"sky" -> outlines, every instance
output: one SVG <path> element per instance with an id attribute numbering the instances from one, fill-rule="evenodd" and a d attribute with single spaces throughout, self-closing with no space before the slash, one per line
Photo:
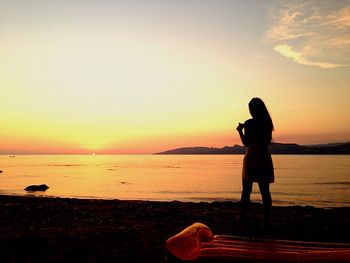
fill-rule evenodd
<path id="1" fill-rule="evenodd" d="M 0 154 L 146 154 L 186 146 L 223 147 L 241 143 L 235 127 L 250 118 L 247 104 L 252 97 L 261 97 L 268 107 L 275 126 L 274 141 L 310 144 L 350 141 L 350 1 L 333 0 L 297 1 L 151 0 L 99 1 L 83 0 L 0 0 L 0 123 Z"/>

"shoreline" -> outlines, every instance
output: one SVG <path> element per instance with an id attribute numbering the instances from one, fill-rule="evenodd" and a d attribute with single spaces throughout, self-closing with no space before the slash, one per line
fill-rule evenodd
<path id="1" fill-rule="evenodd" d="M 162 201 L 116 200 L 87 199 L 48 197 L 39 197 L 0 195 L 0 257 L 3 262 L 112 262 L 165 262 L 168 256 L 165 246 L 165 240 L 195 222 L 201 222 L 211 228 L 214 234 L 222 234 L 239 236 L 308 241 L 350 243 L 350 207 L 328 208 L 317 208 L 309 206 L 274 206 L 271 218 L 271 225 L 269 229 L 263 228 L 263 219 L 262 208 L 261 204 L 253 203 L 246 222 L 238 223 L 239 210 L 240 206 L 238 202 L 202 202 L 198 203 L 174 201 L 170 202 Z"/>
<path id="2" fill-rule="evenodd" d="M 236 203 L 240 203 L 239 198 L 235 199 L 221 198 L 222 199 L 216 198 L 192 199 L 175 200 L 173 199 L 166 200 L 168 199 L 129 199 L 107 198 L 92 196 L 60 196 L 50 195 L 45 192 L 42 194 L 33 194 L 28 192 L 21 194 L 16 193 L 12 192 L 6 193 L 6 191 L 0 192 L 0 197 L 3 196 L 26 198 L 35 198 L 66 199 L 89 200 L 112 201 L 114 200 L 119 201 L 133 201 L 156 202 L 169 202 L 192 203 L 209 203 L 207 204 L 216 203 L 223 203 L 227 202 Z M 315 203 L 311 203 L 307 205 L 304 205 L 290 201 L 284 201 L 273 199 L 273 206 L 278 207 L 311 207 L 319 209 L 347 208 L 350 208 L 350 204 L 346 203 L 342 205 L 331 205 L 331 203 L 328 205 L 323 204 L 319 205 L 315 205 Z M 262 202 L 261 198 L 259 193 L 257 194 L 259 195 L 258 199 L 253 199 L 251 203 L 261 204 Z"/>

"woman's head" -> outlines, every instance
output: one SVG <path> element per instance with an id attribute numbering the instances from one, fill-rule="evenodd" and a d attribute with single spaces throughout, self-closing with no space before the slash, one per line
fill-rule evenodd
<path id="1" fill-rule="evenodd" d="M 253 118 L 264 122 L 273 130 L 273 123 L 269 113 L 263 101 L 259 98 L 253 98 L 249 103 L 249 109 L 250 113 Z"/>

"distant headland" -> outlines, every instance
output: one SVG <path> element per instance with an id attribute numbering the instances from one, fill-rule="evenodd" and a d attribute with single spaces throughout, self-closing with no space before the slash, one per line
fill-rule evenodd
<path id="1" fill-rule="evenodd" d="M 272 143 L 270 146 L 270 150 L 272 154 L 332 154 L 345 155 L 350 154 L 350 142 L 343 142 L 341 143 L 336 143 L 313 145 L 300 145 L 293 143 Z M 206 147 L 186 147 L 169 150 L 161 152 L 155 154 L 245 154 L 245 147 L 238 145 L 232 146 L 226 146 L 222 148 Z"/>

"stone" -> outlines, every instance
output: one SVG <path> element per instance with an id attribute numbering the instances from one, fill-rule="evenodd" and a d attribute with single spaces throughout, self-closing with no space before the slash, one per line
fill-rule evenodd
<path id="1" fill-rule="evenodd" d="M 43 184 L 39 185 L 31 185 L 25 188 L 24 190 L 29 191 L 45 191 L 49 188 L 46 184 Z"/>

